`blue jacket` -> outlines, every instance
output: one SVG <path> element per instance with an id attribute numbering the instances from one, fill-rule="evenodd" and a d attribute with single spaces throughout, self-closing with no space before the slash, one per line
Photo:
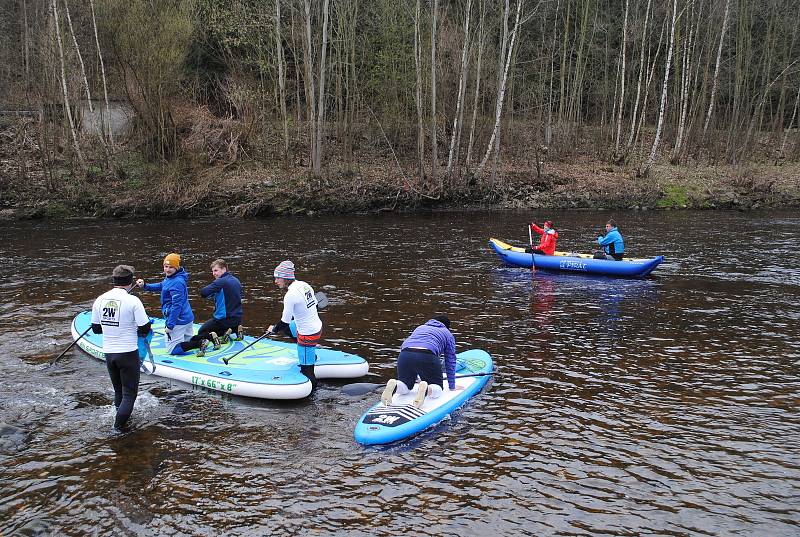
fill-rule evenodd
<path id="1" fill-rule="evenodd" d="M 188 291 L 188 274 L 182 266 L 171 276 L 165 277 L 161 283 L 153 284 L 145 284 L 143 288 L 145 291 L 160 292 L 162 312 L 165 319 L 167 328 L 172 329 L 177 325 L 191 324 L 194 320 L 194 316 L 189 302 Z"/>
<path id="2" fill-rule="evenodd" d="M 243 312 L 242 305 L 242 288 L 240 282 L 234 275 L 229 272 L 225 272 L 224 274 L 205 287 L 199 292 L 203 298 L 214 297 L 215 301 L 215 310 L 212 317 L 220 320 L 225 319 L 241 321 Z"/>
<path id="3" fill-rule="evenodd" d="M 616 227 L 614 227 L 604 236 L 599 236 L 597 240 L 599 245 L 603 246 L 605 253 L 610 254 L 622 254 L 624 251 L 624 244 L 622 236 Z"/>
<path id="4" fill-rule="evenodd" d="M 455 338 L 447 327 L 439 321 L 431 319 L 424 324 L 416 328 L 409 337 L 405 340 L 401 346 L 401 350 L 409 347 L 424 348 L 429 350 L 438 356 L 445 355 L 445 367 L 448 381 L 448 385 L 451 390 L 455 388 L 455 379 L 456 357 L 455 349 L 456 345 Z"/>

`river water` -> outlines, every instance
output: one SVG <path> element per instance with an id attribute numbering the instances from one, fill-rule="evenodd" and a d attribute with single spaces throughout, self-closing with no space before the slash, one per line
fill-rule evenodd
<path id="1" fill-rule="evenodd" d="M 616 213 L 631 256 L 665 255 L 666 260 L 648 280 L 627 280 L 552 274 L 502 266 L 486 243 L 493 236 L 519 244 L 527 242 L 526 212 L 446 213 L 308 219 L 4 222 L 0 252 L 5 274 L 0 284 L 0 364 L 0 534 L 123 535 L 398 535 L 793 535 L 800 535 L 800 303 L 800 218 L 794 213 L 683 212 Z M 70 343 L 69 321 L 108 288 L 110 271 L 119 262 L 133 263 L 142 277 L 158 278 L 162 256 L 173 249 L 183 253 L 195 315 L 203 321 L 213 309 L 196 291 L 212 279 L 207 264 L 223 256 L 246 287 L 245 323 L 254 335 L 279 317 L 281 299 L 270 274 L 281 259 L 293 259 L 300 277 L 328 295 L 331 304 L 323 313 L 326 345 L 362 355 L 371 362 L 370 373 L 358 382 L 384 383 L 393 373 L 398 346 L 415 326 L 441 311 L 450 314 L 459 349 L 482 348 L 492 354 L 500 374 L 448 421 L 410 441 L 390 447 L 364 448 L 353 441 L 353 425 L 380 394 L 349 395 L 342 382 L 326 381 L 308 401 L 272 402 L 223 395 L 155 377 L 144 377 L 129 433 L 112 435 L 113 393 L 103 364 L 75 349 L 50 369 L 47 361 Z M 537 216 L 555 220 L 561 250 L 588 251 L 608 212 L 556 212 Z M 149 293 L 142 297 L 150 314 L 158 315 L 158 297 Z"/>

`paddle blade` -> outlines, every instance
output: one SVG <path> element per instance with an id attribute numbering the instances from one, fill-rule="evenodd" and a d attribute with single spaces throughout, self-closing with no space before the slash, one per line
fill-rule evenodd
<path id="1" fill-rule="evenodd" d="M 323 292 L 318 292 L 314 294 L 317 301 L 317 308 L 319 309 L 323 309 L 328 306 L 329 303 L 327 295 Z"/>

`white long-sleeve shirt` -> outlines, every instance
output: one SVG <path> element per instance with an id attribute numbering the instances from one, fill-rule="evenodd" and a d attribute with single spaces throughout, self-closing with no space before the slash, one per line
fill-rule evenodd
<path id="1" fill-rule="evenodd" d="M 302 281 L 296 280 L 288 286 L 284 301 L 284 306 L 281 321 L 288 324 L 293 318 L 296 324 L 298 333 L 304 335 L 312 335 L 322 330 L 322 322 L 318 314 L 317 307 L 317 300 L 313 289 L 310 285 Z"/>

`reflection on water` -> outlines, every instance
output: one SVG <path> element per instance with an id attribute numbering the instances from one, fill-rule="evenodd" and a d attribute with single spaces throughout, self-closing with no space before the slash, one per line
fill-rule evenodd
<path id="1" fill-rule="evenodd" d="M 0 352 L 4 384 L 0 398 L 0 534 L 271 534 L 570 535 L 631 534 L 796 535 L 798 531 L 799 462 L 800 272 L 796 265 L 800 218 L 788 213 L 615 213 L 632 256 L 666 255 L 666 262 L 646 281 L 591 277 L 504 267 L 485 244 L 490 236 L 520 243 L 527 241 L 526 223 L 532 215 L 521 213 L 464 213 L 244 221 L 93 221 L 8 223 L 0 250 L 6 273 L 0 284 Z M 282 304 L 269 276 L 277 261 L 292 258 L 300 276 L 328 294 L 331 305 L 324 310 L 325 344 L 361 354 L 372 362 L 366 382 L 383 383 L 393 374 L 399 344 L 415 326 L 437 313 L 449 313 L 460 349 L 479 346 L 492 354 L 500 372 L 485 391 L 439 427 L 399 446 L 368 450 L 353 442 L 355 420 L 379 397 L 375 391 L 354 395 L 340 389 L 348 381 L 325 382 L 309 401 L 273 402 L 231 397 L 154 377 L 144 377 L 130 433 L 112 435 L 112 392 L 104 366 L 76 350 L 48 369 L 47 359 L 70 343 L 69 320 L 106 288 L 111 267 L 122 261 L 133 263 L 145 278 L 157 278 L 164 253 L 180 249 L 191 276 L 191 300 L 198 319 L 210 316 L 212 305 L 196 293 L 210 278 L 208 262 L 224 256 L 245 285 L 245 322 L 253 334 L 275 321 Z M 610 213 L 548 213 L 560 229 L 559 250 L 590 251 L 595 229 Z M 158 296 L 142 296 L 149 313 L 158 313 Z"/>

